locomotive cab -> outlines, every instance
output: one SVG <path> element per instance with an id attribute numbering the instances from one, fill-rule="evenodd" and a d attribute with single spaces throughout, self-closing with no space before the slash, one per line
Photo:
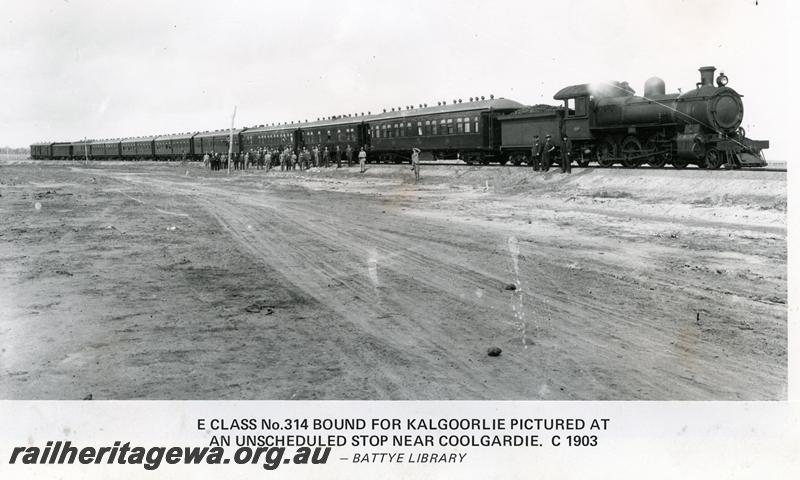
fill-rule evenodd
<path id="1" fill-rule="evenodd" d="M 592 148 L 586 148 L 587 143 L 592 140 L 590 117 L 590 113 L 593 109 L 594 99 L 591 95 L 585 94 L 573 97 L 564 99 L 564 131 L 562 137 L 565 141 L 562 147 L 562 154 L 567 155 L 571 158 L 577 160 L 578 165 L 584 167 L 588 165 L 588 158 L 592 153 Z"/>
<path id="2" fill-rule="evenodd" d="M 572 140 L 587 140 L 592 138 L 590 130 L 590 123 L 589 112 L 594 99 L 589 95 L 581 95 L 575 97 L 564 99 L 564 124 L 565 136 Z"/>
<path id="3" fill-rule="evenodd" d="M 598 104 L 604 101 L 629 98 L 634 94 L 633 89 L 625 82 L 606 82 L 604 83 L 573 85 L 562 89 L 554 95 L 554 99 L 563 101 L 564 122 L 562 138 L 566 139 L 565 152 L 581 166 L 587 166 L 589 161 L 601 155 L 604 159 L 616 156 L 616 145 L 606 142 L 598 145 L 596 135 L 593 131 L 597 125 L 597 110 Z M 610 163 L 600 163 L 610 167 Z"/>

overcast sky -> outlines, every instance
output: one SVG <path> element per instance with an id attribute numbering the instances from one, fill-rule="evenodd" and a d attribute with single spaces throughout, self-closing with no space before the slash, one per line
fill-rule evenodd
<path id="1" fill-rule="evenodd" d="M 553 94 L 565 85 L 604 80 L 627 80 L 641 94 L 644 81 L 655 74 L 665 80 L 668 92 L 692 88 L 699 77 L 698 66 L 714 65 L 725 70 L 731 86 L 744 95 L 747 136 L 773 142 L 766 158 L 785 159 L 797 128 L 786 104 L 797 76 L 797 15 L 790 1 L 719 0 L 679 1 L 657 0 L 553 1 L 416 1 L 385 2 L 352 0 L 335 2 L 289 1 L 176 1 L 0 0 L 0 145 L 24 146 L 36 141 L 116 137 L 227 128 L 233 106 L 238 105 L 237 126 L 309 119 L 335 114 L 378 111 L 382 108 L 493 94 L 526 103 L 554 103 Z"/>

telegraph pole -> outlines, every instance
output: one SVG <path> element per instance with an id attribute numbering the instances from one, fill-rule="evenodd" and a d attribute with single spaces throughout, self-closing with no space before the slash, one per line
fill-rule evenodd
<path id="1" fill-rule="evenodd" d="M 228 166 L 228 174 L 231 174 L 232 155 L 233 143 L 233 136 L 234 124 L 236 113 L 236 105 L 234 108 L 231 123 L 229 142 Z"/>

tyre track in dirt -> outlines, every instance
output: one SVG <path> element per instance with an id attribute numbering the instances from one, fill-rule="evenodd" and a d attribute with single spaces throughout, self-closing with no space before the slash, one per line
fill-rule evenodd
<path id="1" fill-rule="evenodd" d="M 309 212 L 289 202 L 279 201 L 279 206 L 212 187 L 205 193 L 188 190 L 172 183 L 153 180 L 144 183 L 191 195 L 193 200 L 207 206 L 241 245 L 282 273 L 294 284 L 349 320 L 360 324 L 362 330 L 372 335 L 381 331 L 380 341 L 394 346 L 395 351 L 376 360 L 381 365 L 402 353 L 402 357 L 411 358 L 412 369 L 423 372 L 447 388 L 446 392 L 431 391 L 437 398 L 493 398 L 489 388 L 509 387 L 502 379 L 520 385 L 518 369 L 528 368 L 526 357 L 508 357 L 521 364 L 498 369 L 490 365 L 481 365 L 488 339 L 497 336 L 498 325 L 507 332 L 499 337 L 504 340 L 516 328 L 513 321 L 503 319 L 511 316 L 506 304 L 508 297 L 495 300 L 488 294 L 467 309 L 463 305 L 463 296 L 453 293 L 453 279 L 476 275 L 482 281 L 469 284 L 470 293 L 475 286 L 486 287 L 485 276 L 463 267 L 454 268 L 430 255 L 421 256 L 412 249 L 402 248 L 398 255 L 397 238 L 364 237 L 369 230 L 358 229 L 358 235 L 343 233 L 340 226 L 309 217 Z M 404 282 L 378 287 L 375 302 L 349 302 L 337 292 L 331 293 L 320 285 L 348 278 L 350 294 L 361 295 L 374 289 L 364 271 L 347 270 L 348 265 L 363 265 L 370 249 L 375 249 L 387 257 L 403 257 L 402 261 L 381 262 L 380 268 L 391 272 Z M 409 280 L 424 284 L 422 289 L 437 294 L 444 292 L 449 299 L 444 306 L 460 309 L 465 316 L 437 315 L 430 321 L 432 304 L 419 301 L 427 295 Z M 269 231 L 261 226 L 265 207 L 278 217 L 281 231 Z M 541 381 L 532 392 L 525 382 L 521 392 L 510 392 L 511 398 L 532 398 L 541 388 Z M 501 318 L 490 323 L 477 322 L 474 313 L 468 310 L 475 307 L 483 308 L 486 318 Z M 285 249 L 278 248 L 300 238 L 319 239 L 315 245 L 298 245 Z M 417 395 L 431 387 L 423 384 L 415 390 L 413 378 L 404 378 L 402 384 Z M 346 258 L 334 264 L 319 255 L 339 250 Z M 499 277 L 492 281 L 499 291 Z M 447 270 L 450 274 L 442 276 L 439 272 Z M 417 259 L 414 263 L 405 257 Z"/>
<path id="2" fill-rule="evenodd" d="M 416 395 L 429 389 L 427 377 L 434 376 L 437 381 L 445 382 L 453 376 L 451 368 L 436 368 L 429 360 L 434 356 L 447 356 L 452 347 L 436 340 L 442 337 L 424 331 L 424 324 L 413 320 L 424 313 L 424 306 L 416 306 L 414 298 L 407 296 L 398 299 L 392 294 L 393 288 L 377 288 L 369 282 L 366 272 L 349 270 L 347 265 L 362 265 L 367 253 L 364 248 L 344 249 L 340 245 L 350 242 L 330 230 L 319 231 L 316 224 L 305 217 L 280 211 L 289 206 L 275 207 L 235 195 L 228 201 L 229 193 L 214 188 L 209 192 L 185 190 L 169 181 L 149 180 L 139 186 L 157 186 L 191 196 L 192 200 L 205 206 L 241 246 L 279 272 L 304 293 L 316 299 L 320 305 L 335 311 L 343 318 L 358 325 L 363 337 L 347 339 L 351 344 L 361 346 L 347 352 L 346 358 L 361 358 L 359 369 L 363 370 L 365 365 L 380 370 L 381 375 L 375 375 L 377 383 L 383 384 L 382 393 L 388 398 L 409 398 L 408 390 Z M 482 385 L 472 369 L 466 368 L 460 376 L 470 380 L 456 389 L 468 398 L 479 396 Z M 336 251 L 354 257 L 335 263 L 319 255 Z M 269 229 L 264 220 L 265 208 L 274 215 L 269 224 L 281 224 L 281 230 Z M 377 301 L 350 301 L 377 289 Z M 459 393 L 447 392 L 444 397 L 437 392 L 435 398 L 458 397 Z M 404 312 L 403 304 L 416 308 L 414 315 Z M 298 239 L 310 238 L 316 241 L 299 244 Z M 341 285 L 342 289 L 331 289 L 326 285 Z M 404 371 L 411 371 L 401 379 L 397 374 Z M 124 181 L 140 182 L 128 178 Z M 414 373 L 420 369 L 424 374 Z"/>
<path id="3" fill-rule="evenodd" d="M 558 260 L 565 258 L 559 247 L 529 242 L 534 248 L 522 252 L 537 258 L 539 274 L 535 286 L 539 303 L 529 311 L 560 318 L 550 328 L 555 330 L 550 337 L 558 339 L 557 343 L 562 349 L 574 351 L 577 358 L 585 351 L 595 351 L 591 365 L 611 365 L 613 371 L 629 371 L 640 363 L 631 361 L 631 356 L 647 361 L 644 365 L 651 365 L 654 360 L 662 362 L 658 370 L 666 372 L 679 370 L 678 374 L 695 371 L 715 373 L 700 379 L 692 379 L 690 375 L 679 377 L 691 384 L 687 388 L 701 395 L 713 395 L 718 388 L 735 397 L 740 394 L 734 386 L 742 383 L 742 373 L 751 369 L 752 358 L 739 355 L 725 355 L 724 347 L 717 339 L 701 333 L 708 326 L 693 322 L 694 311 L 704 312 L 702 322 L 717 321 L 727 324 L 728 330 L 738 328 L 729 321 L 744 316 L 726 303 L 726 297 L 719 298 L 720 290 L 708 287 L 698 278 L 676 277 L 674 271 L 654 269 L 650 261 L 661 256 L 674 256 L 680 249 L 664 247 L 626 251 L 625 255 L 631 258 L 644 251 L 641 259 L 633 264 L 648 265 L 646 269 L 619 270 L 619 265 L 590 263 L 579 247 L 569 249 L 571 257 L 579 259 L 598 276 L 595 286 L 600 288 L 599 295 L 594 296 L 565 291 L 556 279 L 562 279 L 570 273 Z M 425 247 L 419 250 L 430 255 L 420 256 L 420 264 L 454 265 L 469 253 L 450 242 L 415 240 Z M 776 321 L 773 326 L 766 317 L 748 341 L 751 345 L 759 338 L 763 339 L 780 327 Z M 779 371 L 760 373 L 770 378 L 768 383 L 781 384 Z M 384 239 L 390 243 L 408 244 L 408 236 Z M 584 286 L 588 271 L 577 272 L 583 279 L 567 282 Z M 638 378 L 658 378 L 643 369 L 634 376 Z M 634 333 L 623 340 L 613 333 L 621 331 Z M 605 298 L 626 299 L 620 304 L 609 303 Z M 627 350 L 628 354 L 617 360 L 619 349 Z M 679 332 L 689 330 L 691 335 L 679 334 L 676 342 L 676 326 Z M 749 316 L 759 319 L 759 312 L 754 311 Z M 636 302 L 627 302 L 632 297 L 639 297 Z M 491 302 L 493 298 L 488 296 L 482 302 Z M 462 265 L 458 265 L 462 272 L 468 269 Z M 655 285 L 651 292 L 645 285 Z M 468 267 L 474 270 L 479 265 L 473 264 Z M 585 239 L 589 244 L 597 239 Z M 440 278 L 435 284 L 444 285 Z M 454 275 L 461 273 L 452 269 Z"/>
<path id="4" fill-rule="evenodd" d="M 287 198 L 245 187 L 229 190 L 215 184 L 187 185 L 183 179 L 168 180 L 112 174 L 120 180 L 188 196 L 211 212 L 244 250 L 284 275 L 293 285 L 359 328 L 359 338 L 342 339 L 342 354 L 353 368 L 378 369 L 379 394 L 384 398 L 550 398 L 553 389 L 557 398 L 737 398 L 737 388 L 747 390 L 759 382 L 776 383 L 769 373 L 751 373 L 752 377 L 742 378 L 753 358 L 745 356 L 721 358 L 722 347 L 698 338 L 697 326 L 674 324 L 675 311 L 686 310 L 686 298 L 637 291 L 648 274 L 654 284 L 679 291 L 684 287 L 666 272 L 655 277 L 649 272 L 619 272 L 616 276 L 607 276 L 608 262 L 599 263 L 577 249 L 574 254 L 585 267 L 575 272 L 565 266 L 559 249 L 535 239 L 523 243 L 521 253 L 526 259 L 519 291 L 512 294 L 499 290 L 511 279 L 509 255 L 490 252 L 508 237 L 493 232 L 394 215 L 389 219 L 374 209 L 329 213 L 293 194 Z M 481 353 L 491 341 L 509 342 L 502 365 L 488 363 Z M 510 308 L 520 294 L 536 305 L 521 308 L 535 318 L 529 330 Z M 594 295 L 580 295 L 563 289 L 563 277 L 577 274 L 583 287 L 598 290 Z M 695 291 L 688 295 L 690 301 L 705 304 L 719 302 Z M 532 330 L 535 349 L 516 340 Z M 379 284 L 370 279 L 370 258 L 377 272 Z M 646 318 L 641 315 L 643 303 L 655 308 Z M 460 235 L 476 240 L 452 241 Z"/>

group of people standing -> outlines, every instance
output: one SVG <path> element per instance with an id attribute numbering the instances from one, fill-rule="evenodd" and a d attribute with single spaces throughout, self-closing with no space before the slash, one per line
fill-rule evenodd
<path id="1" fill-rule="evenodd" d="M 337 145 L 335 150 L 330 150 L 326 147 L 322 148 L 316 146 L 311 149 L 304 147 L 295 151 L 287 147 L 282 149 L 276 148 L 272 149 L 266 148 L 250 149 L 249 151 L 233 153 L 230 160 L 228 154 L 215 152 L 207 153 L 203 156 L 204 168 L 212 170 L 228 169 L 228 161 L 232 162 L 231 167 L 235 170 L 247 170 L 251 168 L 271 170 L 274 166 L 282 171 L 297 170 L 304 170 L 314 167 L 331 167 L 335 162 L 336 168 L 342 167 L 343 160 L 346 160 L 348 168 L 353 165 L 354 151 L 349 144 L 344 151 Z M 361 173 L 365 172 L 367 154 L 363 146 L 358 153 L 358 157 Z"/>
<path id="2" fill-rule="evenodd" d="M 557 149 L 553 142 L 550 134 L 545 135 L 545 142 L 541 144 L 539 135 L 534 135 L 531 151 L 532 166 L 534 171 L 549 171 L 551 164 L 557 153 Z M 570 150 L 568 141 L 565 137 L 565 150 L 561 156 L 560 160 L 561 164 L 560 166 L 563 173 L 571 173 L 571 159 L 569 153 Z"/>
<path id="3" fill-rule="evenodd" d="M 252 168 L 261 169 L 268 168 L 269 163 L 269 152 L 263 149 L 241 153 L 233 153 L 229 159 L 229 154 L 212 151 L 210 154 L 206 153 L 203 157 L 204 168 L 216 171 L 217 170 L 227 169 L 229 161 L 232 162 L 231 167 L 236 170 L 243 170 Z"/>
<path id="4" fill-rule="evenodd" d="M 280 167 L 280 171 L 305 170 L 314 167 L 330 168 L 335 162 L 336 168 L 342 167 L 343 157 L 349 168 L 353 163 L 354 151 L 348 144 L 343 153 L 338 145 L 334 151 L 329 150 L 327 146 L 322 148 L 316 146 L 310 149 L 305 146 L 297 150 L 293 150 L 287 147 L 282 149 L 259 148 L 240 153 L 234 153 L 230 160 L 227 154 L 221 154 L 213 151 L 204 155 L 203 160 L 205 169 L 216 170 L 227 169 L 229 160 L 233 162 L 232 167 L 236 170 L 246 170 L 251 168 L 271 170 Z M 538 135 L 534 136 L 531 152 L 532 166 L 534 171 L 549 171 L 553 159 L 557 157 L 558 151 L 549 133 L 542 144 Z M 420 176 L 420 149 L 413 147 L 411 157 L 411 168 L 415 175 L 415 180 L 418 181 Z M 569 142 L 565 138 L 565 151 L 560 157 L 562 173 L 571 173 L 571 161 L 569 153 Z M 361 147 L 358 156 L 361 174 L 365 172 L 367 154 L 365 148 Z"/>

